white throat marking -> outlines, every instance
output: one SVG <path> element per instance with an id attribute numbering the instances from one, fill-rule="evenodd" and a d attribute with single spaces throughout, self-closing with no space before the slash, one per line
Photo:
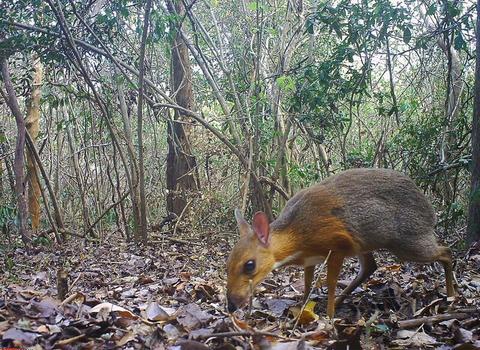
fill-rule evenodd
<path id="1" fill-rule="evenodd" d="M 294 260 L 300 256 L 301 254 L 301 252 L 296 252 L 298 253 L 295 253 L 278 262 L 275 262 L 273 266 L 273 270 L 274 270 Z"/>

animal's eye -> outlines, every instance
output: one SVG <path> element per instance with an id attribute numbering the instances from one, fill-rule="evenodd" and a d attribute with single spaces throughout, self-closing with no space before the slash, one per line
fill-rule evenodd
<path id="1" fill-rule="evenodd" d="M 244 265 L 244 272 L 247 274 L 252 274 L 254 271 L 256 266 L 255 261 L 256 260 L 248 260 Z"/>

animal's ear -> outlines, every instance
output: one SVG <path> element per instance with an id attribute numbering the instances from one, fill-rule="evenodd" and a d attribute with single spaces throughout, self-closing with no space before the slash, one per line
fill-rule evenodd
<path id="1" fill-rule="evenodd" d="M 247 233 L 248 231 L 249 225 L 245 219 L 243 217 L 241 212 L 237 207 L 234 212 L 237 223 L 240 233 L 241 236 Z"/>
<path id="2" fill-rule="evenodd" d="M 256 213 L 255 214 L 253 218 L 252 225 L 253 230 L 262 244 L 264 245 L 268 245 L 269 236 L 270 232 L 269 221 L 267 215 L 263 212 L 260 211 Z"/>

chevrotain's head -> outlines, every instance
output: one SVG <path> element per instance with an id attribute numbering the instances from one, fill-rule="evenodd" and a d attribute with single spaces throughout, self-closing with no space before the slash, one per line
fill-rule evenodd
<path id="1" fill-rule="evenodd" d="M 263 280 L 266 276 L 273 268 L 275 261 L 273 254 L 270 248 L 270 228 L 268 219 L 265 213 L 261 212 L 257 212 L 254 216 L 250 226 L 243 217 L 240 211 L 236 208 L 235 215 L 240 233 L 240 238 L 231 252 L 227 262 L 227 295 L 228 309 L 231 313 L 246 303 L 250 295 L 250 290 Z"/>

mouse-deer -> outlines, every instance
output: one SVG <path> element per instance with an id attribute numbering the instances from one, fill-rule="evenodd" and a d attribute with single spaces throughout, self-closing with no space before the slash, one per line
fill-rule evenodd
<path id="1" fill-rule="evenodd" d="M 304 267 L 305 281 L 305 296 L 309 296 L 315 265 L 323 261 L 331 250 L 327 265 L 327 282 L 328 292 L 327 315 L 333 318 L 335 307 L 352 291 L 368 278 L 377 268 L 372 251 L 386 249 L 404 261 L 427 263 L 437 261 L 444 265 L 447 296 L 454 295 L 451 249 L 438 244 L 434 235 L 435 215 L 431 204 L 410 178 L 396 171 L 385 169 L 351 169 L 332 176 L 317 184 L 299 192 L 290 199 L 277 219 L 270 224 L 265 213 L 257 211 L 250 226 L 238 210 L 234 211 L 241 237 L 232 250 L 227 263 L 227 298 L 229 311 L 233 312 L 248 300 L 251 288 L 260 283 L 272 270 L 285 265 L 299 265 Z M 358 256 L 360 272 L 335 301 L 335 290 L 344 258 Z"/>

